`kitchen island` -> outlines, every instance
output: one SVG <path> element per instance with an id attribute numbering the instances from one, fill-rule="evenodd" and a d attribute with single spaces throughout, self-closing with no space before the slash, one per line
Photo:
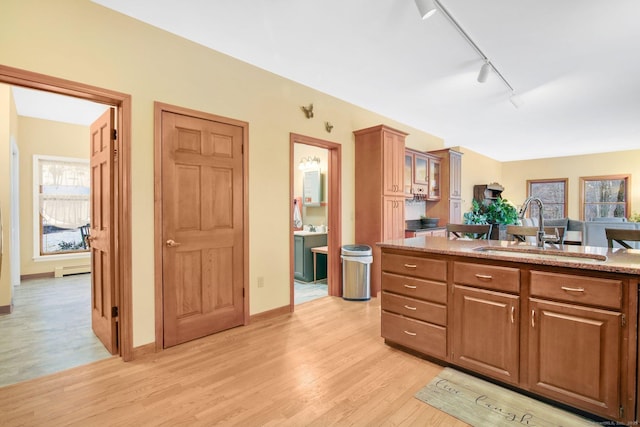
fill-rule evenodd
<path id="1" fill-rule="evenodd" d="M 638 416 L 638 283 L 640 276 L 640 251 L 564 245 L 542 249 L 522 243 L 484 240 L 449 240 L 439 237 L 417 237 L 386 241 L 377 245 L 381 248 L 382 290 L 382 335 L 388 343 L 525 391 L 607 419 L 634 424 Z"/>

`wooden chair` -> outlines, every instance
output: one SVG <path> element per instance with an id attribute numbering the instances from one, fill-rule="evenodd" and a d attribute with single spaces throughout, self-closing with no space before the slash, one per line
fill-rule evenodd
<path id="1" fill-rule="evenodd" d="M 532 243 L 536 243 L 535 238 L 537 237 L 538 227 L 536 226 L 524 226 L 508 225 L 506 231 L 507 235 L 511 235 L 517 240 L 523 242 L 531 241 Z M 558 240 L 551 243 L 563 243 L 564 239 L 565 227 L 544 227 L 544 231 L 545 235 L 558 235 Z M 527 239 L 527 237 L 532 238 L 534 239 Z"/>
<path id="2" fill-rule="evenodd" d="M 447 239 L 451 239 L 453 235 L 453 239 L 471 237 L 475 239 L 482 239 L 486 240 L 490 237 L 492 225 L 488 224 L 446 224 L 446 231 Z"/>
<path id="3" fill-rule="evenodd" d="M 632 229 L 627 229 L 605 228 L 605 232 L 608 243 L 608 248 L 613 248 L 614 241 L 616 242 L 624 248 L 629 249 L 633 249 L 633 247 L 626 242 L 635 241 L 640 241 L 640 230 Z"/>

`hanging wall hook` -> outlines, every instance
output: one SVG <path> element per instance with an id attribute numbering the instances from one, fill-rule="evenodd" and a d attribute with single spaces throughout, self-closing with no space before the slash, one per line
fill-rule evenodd
<path id="1" fill-rule="evenodd" d="M 304 112 L 307 118 L 309 119 L 314 117 L 313 108 L 313 104 L 309 104 L 309 107 L 301 106 L 301 108 Z"/>

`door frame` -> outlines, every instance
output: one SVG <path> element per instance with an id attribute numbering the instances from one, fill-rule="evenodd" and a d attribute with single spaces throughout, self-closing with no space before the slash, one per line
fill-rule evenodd
<path id="1" fill-rule="evenodd" d="M 119 354 L 125 362 L 133 360 L 132 285 L 131 255 L 132 251 L 131 214 L 131 95 L 94 86 L 7 66 L 0 64 L 0 83 L 24 87 L 79 98 L 111 106 L 117 108 L 116 121 L 118 131 L 116 145 L 118 156 L 115 191 L 114 201 L 116 205 L 114 211 L 118 218 L 114 232 L 115 248 L 115 280 L 116 292 L 119 298 L 116 302 L 119 308 L 118 337 Z"/>
<path id="2" fill-rule="evenodd" d="M 327 240 L 328 249 L 327 260 L 328 296 L 342 296 L 340 273 L 340 253 L 339 249 L 342 241 L 342 226 L 341 222 L 342 214 L 341 171 L 341 144 L 294 133 L 290 133 L 290 163 L 289 171 L 290 193 L 288 211 L 291 212 L 294 196 L 294 175 L 293 171 L 297 164 L 294 158 L 294 145 L 297 143 L 314 146 L 328 150 L 328 204 L 329 208 L 327 225 L 329 225 Z M 294 312 L 294 230 L 293 221 L 289 220 L 290 233 L 290 311 Z"/>
<path id="3" fill-rule="evenodd" d="M 238 120 L 173 105 L 163 103 L 156 101 L 154 105 L 154 258 L 155 342 L 155 352 L 164 351 L 163 342 L 164 338 L 163 281 L 164 281 L 162 264 L 163 260 L 163 236 L 162 227 L 163 223 L 162 208 L 162 113 L 166 112 L 184 115 L 206 120 L 211 120 L 243 128 L 243 195 L 243 277 L 244 299 L 244 325 L 248 325 L 250 320 L 249 305 L 250 290 L 249 285 L 249 238 L 248 157 L 248 123 Z"/>

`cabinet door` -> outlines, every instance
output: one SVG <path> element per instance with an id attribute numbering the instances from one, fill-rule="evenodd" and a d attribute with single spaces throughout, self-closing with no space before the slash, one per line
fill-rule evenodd
<path id="1" fill-rule="evenodd" d="M 404 189 L 405 197 L 412 197 L 413 173 L 413 154 L 408 152 L 405 153 L 404 174 Z"/>
<path id="2" fill-rule="evenodd" d="M 302 280 L 304 279 L 304 237 L 295 235 L 294 238 L 294 278 Z"/>
<path id="3" fill-rule="evenodd" d="M 405 229 L 404 222 L 404 198 L 392 197 L 383 197 L 383 204 L 384 213 L 383 224 L 383 234 L 382 236 L 383 240 L 400 239 L 404 238 Z"/>
<path id="4" fill-rule="evenodd" d="M 462 211 L 462 201 L 459 199 L 451 199 L 449 202 L 450 206 L 449 213 L 449 222 L 455 224 L 462 223 L 463 212 Z"/>
<path id="5" fill-rule="evenodd" d="M 529 386 L 532 391 L 612 419 L 619 419 L 620 399 L 619 395 L 620 369 L 620 356 L 621 314 L 616 312 L 547 301 L 531 298 L 529 306 Z"/>
<path id="6" fill-rule="evenodd" d="M 461 180 L 462 158 L 461 154 L 453 152 L 450 152 L 449 166 L 450 194 L 450 198 L 461 198 Z"/>
<path id="7" fill-rule="evenodd" d="M 429 184 L 428 200 L 439 200 L 441 197 L 441 188 L 440 181 L 441 177 L 440 170 L 440 161 L 435 159 L 429 159 L 429 176 L 428 180 Z"/>
<path id="8" fill-rule="evenodd" d="M 452 331 L 453 338 L 452 347 L 452 356 L 454 363 L 502 381 L 516 385 L 519 381 L 519 296 L 479 289 L 454 284 L 453 301 L 454 321 Z"/>
<path id="9" fill-rule="evenodd" d="M 387 132 L 383 132 L 383 193 L 389 195 L 401 195 L 404 191 L 404 139 L 395 134 Z"/>

